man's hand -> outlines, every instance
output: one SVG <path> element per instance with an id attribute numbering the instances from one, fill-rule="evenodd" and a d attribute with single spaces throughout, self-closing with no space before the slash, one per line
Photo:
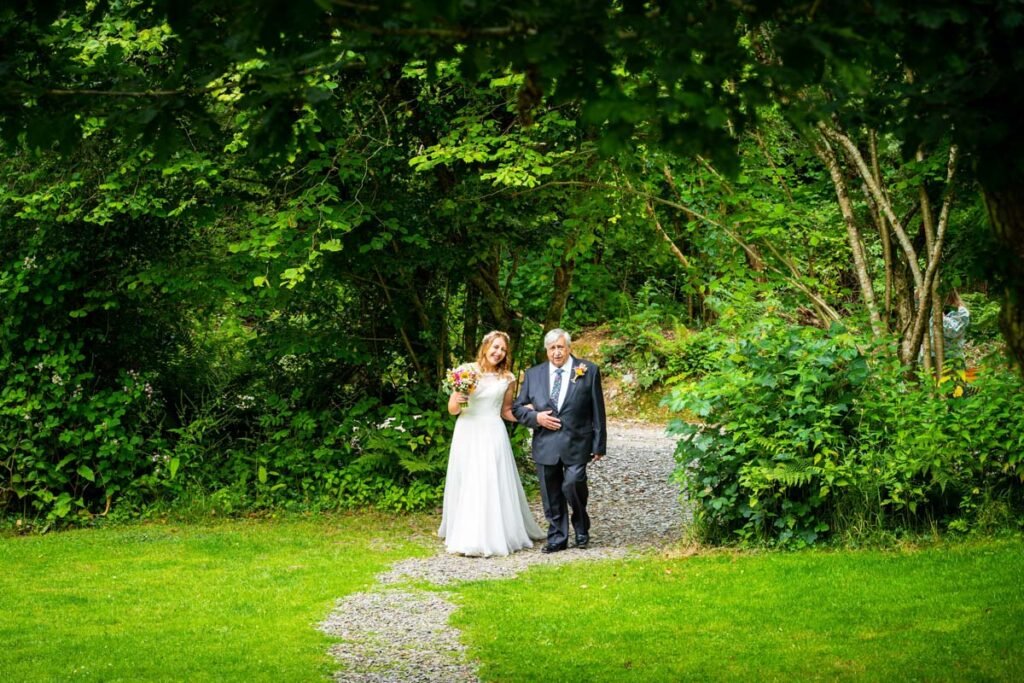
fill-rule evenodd
<path id="1" fill-rule="evenodd" d="M 552 410 L 541 412 L 537 414 L 537 421 L 538 425 L 546 429 L 554 431 L 560 429 L 561 423 L 557 417 L 552 416 Z"/>
<path id="2" fill-rule="evenodd" d="M 601 460 L 604 456 L 601 454 L 592 454 L 592 457 L 591 462 L 595 463 Z"/>

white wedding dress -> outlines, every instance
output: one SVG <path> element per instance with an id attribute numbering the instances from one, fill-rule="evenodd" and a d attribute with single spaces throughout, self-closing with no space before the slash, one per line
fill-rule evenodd
<path id="1" fill-rule="evenodd" d="M 511 380 L 492 374 L 483 374 L 456 422 L 450 452 L 444 496 L 442 520 L 437 534 L 443 538 L 448 552 L 472 556 L 504 556 L 521 549 L 531 548 L 534 541 L 546 537 L 531 513 L 516 466 L 507 432 L 500 414 L 504 395 Z"/>

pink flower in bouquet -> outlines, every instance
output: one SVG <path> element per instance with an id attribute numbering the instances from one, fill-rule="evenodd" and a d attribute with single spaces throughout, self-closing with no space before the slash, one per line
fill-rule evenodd
<path id="1" fill-rule="evenodd" d="M 475 389 L 479 379 L 479 374 L 475 367 L 469 364 L 465 364 L 452 369 L 448 371 L 445 384 L 450 391 L 469 394 Z"/>

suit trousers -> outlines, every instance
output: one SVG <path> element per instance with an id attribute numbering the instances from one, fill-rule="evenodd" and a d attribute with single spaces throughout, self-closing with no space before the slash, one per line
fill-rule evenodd
<path id="1" fill-rule="evenodd" d="M 589 535 L 590 519 L 586 511 L 588 491 L 586 467 L 587 463 L 546 465 L 537 463 L 536 465 L 545 516 L 549 523 L 547 542 L 551 544 L 560 544 L 568 542 L 568 527 L 570 520 L 577 535 Z M 571 511 L 571 519 L 567 509 L 567 504 Z"/>

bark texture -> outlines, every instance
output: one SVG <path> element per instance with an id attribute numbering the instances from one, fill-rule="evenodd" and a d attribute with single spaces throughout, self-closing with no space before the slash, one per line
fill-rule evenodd
<path id="1" fill-rule="evenodd" d="M 995 236 L 1002 248 L 1002 261 L 999 265 L 1006 282 L 1003 306 L 1000 318 L 1000 326 L 1011 356 L 1020 367 L 1024 370 L 1024 181 L 997 189 L 988 189 L 983 192 L 986 207 Z"/>

